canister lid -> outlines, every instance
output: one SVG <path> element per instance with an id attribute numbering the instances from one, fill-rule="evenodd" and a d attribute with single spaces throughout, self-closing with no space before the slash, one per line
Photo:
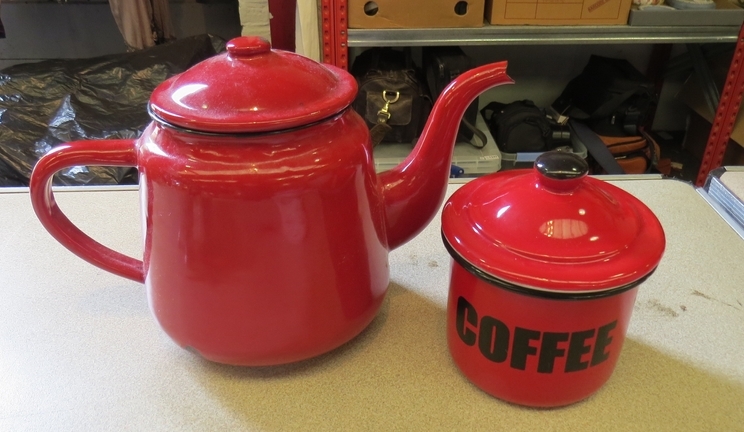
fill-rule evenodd
<path id="1" fill-rule="evenodd" d="M 356 80 L 348 73 L 337 67 L 318 63 L 306 57 L 289 52 L 271 49 L 270 43 L 259 37 L 239 37 L 228 41 L 227 52 L 202 61 L 186 71 L 167 80 L 156 88 L 150 98 L 150 110 L 155 118 L 180 127 L 207 132 L 243 133 L 274 131 L 306 125 L 334 115 L 350 105 L 357 92 Z"/>
<path id="2" fill-rule="evenodd" d="M 616 289 L 639 281 L 653 272 L 661 259 L 665 246 L 664 232 L 655 214 L 638 199 L 610 183 L 587 176 L 588 164 L 573 153 L 552 151 L 538 157 L 533 170 L 514 170 L 500 172 L 473 180 L 456 191 L 444 206 L 442 217 L 442 234 L 451 254 L 492 278 L 529 289 L 558 292 L 587 293 Z"/>

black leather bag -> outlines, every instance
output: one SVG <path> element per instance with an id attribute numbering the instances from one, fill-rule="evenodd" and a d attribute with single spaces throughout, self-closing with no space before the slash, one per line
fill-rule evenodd
<path id="1" fill-rule="evenodd" d="M 582 72 L 568 83 L 561 94 L 552 104 L 552 108 L 563 116 L 582 121 L 598 134 L 606 136 L 637 136 L 641 127 L 656 101 L 653 83 L 626 60 L 592 55 Z"/>
<path id="2" fill-rule="evenodd" d="M 392 48 L 371 48 L 360 54 L 354 61 L 351 70 L 357 81 L 359 90 L 352 108 L 363 117 L 371 131 L 373 145 L 383 142 L 396 143 L 413 143 L 420 134 L 431 110 L 431 99 L 421 77 L 421 73 L 412 62 L 410 52 L 393 50 Z"/>
<path id="3" fill-rule="evenodd" d="M 473 68 L 473 60 L 458 46 L 445 46 L 443 47 L 424 47 L 422 52 L 426 81 L 431 95 L 436 100 L 449 83 L 462 73 Z M 475 127 L 478 114 L 478 97 L 467 109 L 462 118 L 457 137 L 457 142 L 469 142 L 479 148 L 485 147 L 487 138 L 484 133 Z M 476 140 L 472 140 L 475 135 Z"/>
<path id="4" fill-rule="evenodd" d="M 626 60 L 592 55 L 581 74 L 572 79 L 552 105 L 553 111 L 569 121 L 572 139 L 579 141 L 587 148 L 594 173 L 624 174 L 638 174 L 660 169 L 660 148 L 649 134 L 644 131 L 644 123 L 651 112 L 656 99 L 653 83 Z"/>

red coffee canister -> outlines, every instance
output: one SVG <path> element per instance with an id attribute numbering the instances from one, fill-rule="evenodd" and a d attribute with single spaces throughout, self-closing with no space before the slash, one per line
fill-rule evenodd
<path id="1" fill-rule="evenodd" d="M 612 374 L 623 344 L 639 285 L 653 273 L 661 259 L 665 246 L 665 236 L 660 223 L 651 210 L 635 197 L 609 183 L 587 176 L 588 166 L 584 160 L 570 152 L 546 152 L 537 159 L 533 170 L 515 170 L 500 172 L 471 181 L 455 192 L 445 205 L 442 217 L 442 239 L 453 259 L 447 314 L 447 335 L 450 352 L 458 367 L 471 382 L 493 396 L 514 403 L 537 407 L 555 407 L 577 402 L 599 390 Z"/>

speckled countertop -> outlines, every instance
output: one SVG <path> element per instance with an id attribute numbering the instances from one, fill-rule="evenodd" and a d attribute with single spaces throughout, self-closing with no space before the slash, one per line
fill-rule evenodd
<path id="1" fill-rule="evenodd" d="M 449 258 L 440 241 L 438 216 L 418 238 L 391 253 L 391 287 L 379 316 L 359 337 L 331 353 L 298 364 L 263 368 L 241 368 L 212 364 L 176 346 L 163 334 L 149 313 L 144 286 L 106 273 L 82 261 L 53 240 L 34 218 L 27 192 L 9 190 L 0 194 L 0 430 L 100 430 L 381 431 L 538 431 L 727 431 L 744 429 L 744 243 L 689 184 L 671 180 L 645 179 L 614 182 L 646 202 L 658 215 L 667 233 L 668 249 L 657 271 L 640 289 L 626 343 L 613 377 L 597 394 L 582 402 L 560 409 L 536 410 L 510 405 L 485 394 L 466 381 L 449 358 L 444 334 Z M 106 244 L 135 257 L 141 250 L 137 191 L 92 191 L 63 191 L 56 194 L 61 207 L 85 231 Z"/>

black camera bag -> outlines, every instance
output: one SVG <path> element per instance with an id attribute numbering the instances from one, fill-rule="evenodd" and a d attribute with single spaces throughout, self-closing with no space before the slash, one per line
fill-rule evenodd
<path id="1" fill-rule="evenodd" d="M 473 68 L 473 60 L 458 46 L 443 46 L 441 47 L 423 47 L 423 60 L 427 84 L 431 95 L 436 100 L 449 83 L 462 73 Z M 475 146 L 481 148 L 485 146 L 487 139 L 484 133 L 475 127 L 478 114 L 478 97 L 469 106 L 464 114 L 458 131 L 457 142 L 469 142 Z M 476 135 L 476 140 L 472 139 Z"/>
<path id="2" fill-rule="evenodd" d="M 637 136 L 656 99 L 653 83 L 626 60 L 592 55 L 582 72 L 568 83 L 561 94 L 552 104 L 552 108 L 563 116 L 582 121 L 598 134 L 606 136 Z"/>
<path id="3" fill-rule="evenodd" d="M 507 104 L 492 102 L 487 105 L 481 111 L 500 151 L 507 153 L 540 152 L 548 150 L 552 147 L 553 131 L 550 120 L 544 111 L 537 107 L 531 100 L 522 100 Z"/>

